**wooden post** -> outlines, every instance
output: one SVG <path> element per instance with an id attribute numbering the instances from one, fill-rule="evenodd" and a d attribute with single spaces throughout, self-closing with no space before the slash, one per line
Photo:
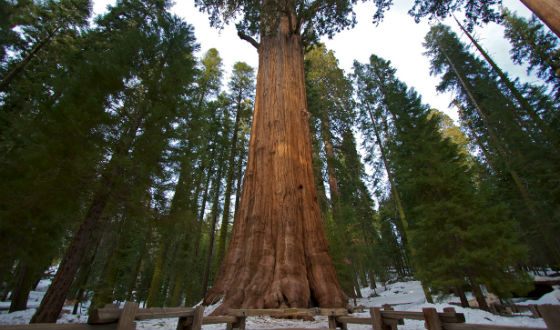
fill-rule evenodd
<path id="1" fill-rule="evenodd" d="M 382 314 L 381 313 L 381 309 L 378 307 L 372 307 L 374 308 L 370 308 L 370 313 L 372 325 L 373 330 L 384 330 Z"/>
<path id="2" fill-rule="evenodd" d="M 394 320 L 396 319 L 390 319 L 382 322 L 385 329 L 393 330 L 397 330 L 399 324 L 402 325 L 404 324 L 404 320 L 402 319 Z M 384 304 L 383 306 L 383 310 L 388 311 L 394 311 L 394 309 L 391 305 L 387 304 Z"/>
<path id="3" fill-rule="evenodd" d="M 531 312 L 532 316 L 536 318 L 541 318 L 541 314 L 540 313 L 537 305 L 529 305 L 528 307 Z"/>
<path id="4" fill-rule="evenodd" d="M 180 317 L 178 322 L 176 330 L 190 330 L 193 322 L 193 318 L 192 316 L 190 317 Z"/>
<path id="5" fill-rule="evenodd" d="M 136 329 L 134 321 L 137 312 L 139 308 L 138 304 L 133 302 L 126 302 L 124 306 L 123 310 L 119 318 L 117 330 L 134 330 Z"/>
<path id="6" fill-rule="evenodd" d="M 201 330 L 204 316 L 204 306 L 200 305 L 195 308 L 192 325 L 192 330 Z"/>
<path id="7" fill-rule="evenodd" d="M 246 314 L 244 311 L 242 316 L 237 316 L 237 322 L 232 325 L 233 330 L 234 329 L 245 330 L 246 324 Z"/>
<path id="8" fill-rule="evenodd" d="M 328 317 L 328 321 L 329 329 L 333 330 L 338 328 L 337 327 L 336 316 L 333 315 L 329 315 Z"/>
<path id="9" fill-rule="evenodd" d="M 547 304 L 545 305 L 541 305 L 537 307 L 537 308 L 545 323 L 548 329 L 560 329 L 560 306 L 556 305 Z"/>
<path id="10" fill-rule="evenodd" d="M 455 308 L 451 307 L 444 307 L 443 310 L 444 313 L 449 313 L 454 315 L 455 317 L 457 313 L 456 312 Z"/>
<path id="11" fill-rule="evenodd" d="M 423 308 L 423 312 L 425 321 L 425 326 L 427 330 L 442 330 L 443 328 L 436 309 L 434 308 Z"/>

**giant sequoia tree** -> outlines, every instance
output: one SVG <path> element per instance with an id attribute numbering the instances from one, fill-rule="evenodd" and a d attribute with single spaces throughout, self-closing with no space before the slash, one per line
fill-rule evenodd
<path id="1" fill-rule="evenodd" d="M 323 35 L 331 36 L 342 29 L 352 26 L 355 22 L 352 7 L 358 0 L 335 1 L 273 0 L 196 0 L 195 4 L 210 15 L 212 25 L 216 26 L 235 21 L 241 38 L 251 43 L 259 51 L 259 64 L 253 126 L 244 185 L 238 214 L 235 220 L 230 246 L 217 280 L 205 299 L 205 304 L 211 304 L 224 297 L 222 308 L 234 307 L 271 308 L 284 306 L 306 307 L 313 303 L 327 307 L 345 306 L 347 300 L 338 283 L 327 249 L 313 177 L 311 143 L 309 135 L 303 60 L 303 48 Z M 441 1 L 416 0 L 412 12 L 418 17 L 429 15 L 438 16 L 463 7 L 467 9 L 471 20 L 481 17 L 486 20 L 497 18 L 491 7 L 499 1 L 451 1 L 447 6 L 440 5 Z M 385 0 L 373 0 L 378 7 L 373 19 L 379 20 L 393 1 Z"/>
<path id="2" fill-rule="evenodd" d="M 353 23 L 351 12 L 352 0 L 329 3 L 317 2 L 307 6 L 303 1 L 200 1 L 195 2 L 210 14 L 214 24 L 231 19 L 239 12 L 244 16 L 238 25 L 240 37 L 249 41 L 259 50 L 259 66 L 254 115 L 247 168 L 239 209 L 234 225 L 230 244 L 217 280 L 205 299 L 206 304 L 214 303 L 224 296 L 223 308 L 234 307 L 271 308 L 286 306 L 293 307 L 306 307 L 314 303 L 326 307 L 345 307 L 346 298 L 339 285 L 333 265 L 328 253 L 314 181 L 305 88 L 303 53 L 304 44 L 322 34 L 330 34 Z M 252 36 L 260 36 L 260 42 L 255 41 Z"/>

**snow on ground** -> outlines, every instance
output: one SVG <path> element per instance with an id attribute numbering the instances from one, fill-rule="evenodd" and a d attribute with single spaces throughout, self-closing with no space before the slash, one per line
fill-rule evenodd
<path id="1" fill-rule="evenodd" d="M 522 305 L 529 305 L 534 304 L 532 305 L 551 304 L 560 304 L 560 286 L 555 286 L 555 287 L 554 291 L 547 293 L 537 300 L 527 300 L 518 302 L 515 304 Z"/>
<path id="2" fill-rule="evenodd" d="M 427 304 L 419 281 L 396 282 L 385 286 L 380 284 L 378 288 L 374 290 L 367 288 L 362 289 L 363 298 L 357 300 L 357 304 L 367 307 L 375 307 L 389 304 L 393 306 L 395 310 L 406 311 L 420 311 L 425 307 L 435 307 L 438 311 L 442 311 L 444 307 L 454 307 L 458 313 L 465 313 L 466 323 L 522 326 L 531 327 L 545 327 L 543 320 L 524 315 L 508 316 L 499 316 L 476 309 L 458 307 L 450 305 L 449 302 L 458 300 L 454 297 L 444 297 L 435 304 Z M 247 321 L 247 329 L 305 328 L 328 328 L 327 317 L 316 317 L 314 321 L 309 321 L 278 319 L 267 317 L 249 317 Z M 178 318 L 161 319 L 137 322 L 137 329 L 145 330 L 152 329 L 159 330 L 176 329 Z M 31 308 L 25 311 L 11 313 L 1 312 L 0 317 L 0 324 L 23 324 L 28 323 L 36 308 Z M 59 323 L 70 323 L 87 322 L 87 308 L 82 309 L 82 315 L 71 315 L 72 306 L 66 306 Z M 554 291 L 545 295 L 536 301 L 527 301 L 517 304 L 560 304 L 560 288 L 556 287 Z M 36 291 L 32 292 L 29 302 L 29 306 L 36 307 L 44 294 L 48 285 L 46 281 L 40 283 Z M 417 330 L 424 329 L 424 321 L 405 320 L 405 324 L 398 327 L 402 330 Z M 204 326 L 203 330 L 224 330 L 225 324 Z M 371 326 L 363 325 L 349 325 L 350 330 L 370 330 Z M 368 312 L 354 314 L 359 317 L 370 317 Z M 208 307 L 205 314 L 211 313 L 212 307 Z"/>

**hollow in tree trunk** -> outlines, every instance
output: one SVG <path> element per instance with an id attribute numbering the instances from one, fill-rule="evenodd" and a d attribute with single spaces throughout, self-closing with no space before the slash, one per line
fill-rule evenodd
<path id="1" fill-rule="evenodd" d="M 249 150 L 249 156 L 240 203 L 239 211 L 236 216 L 229 247 L 216 282 L 205 298 L 204 304 L 213 304 L 223 297 L 223 304 L 215 313 L 223 313 L 229 308 L 273 308 L 292 307 L 305 308 L 315 305 L 322 307 L 347 307 L 347 299 L 340 286 L 329 254 L 321 217 L 314 180 L 312 164 L 312 152 L 305 89 L 303 53 L 301 36 L 289 28 L 289 20 L 283 16 L 276 33 L 263 35 L 259 47 L 259 64 L 254 115 Z"/>

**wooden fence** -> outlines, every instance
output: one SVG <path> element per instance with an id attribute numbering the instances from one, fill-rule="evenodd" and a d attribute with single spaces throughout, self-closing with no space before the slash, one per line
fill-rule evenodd
<path id="1" fill-rule="evenodd" d="M 348 315 L 347 309 L 231 309 L 226 316 L 204 316 L 204 306 L 193 308 L 150 308 L 142 309 L 135 303 L 127 302 L 122 309 L 114 305 L 109 305 L 103 308 L 95 310 L 90 316 L 87 324 L 40 324 L 0 326 L 0 330 L 23 330 L 27 329 L 44 330 L 58 329 L 65 330 L 132 330 L 136 329 L 135 321 L 168 318 L 178 318 L 177 330 L 200 330 L 202 325 L 213 324 L 225 324 L 227 330 L 246 330 L 246 317 L 259 316 L 269 316 L 281 318 L 288 318 L 309 319 L 319 315 L 328 317 L 328 329 L 347 329 L 348 324 L 370 325 L 373 330 L 397 330 L 399 325 L 404 324 L 404 319 L 424 321 L 426 330 L 560 330 L 560 305 L 543 305 L 537 306 L 538 313 L 544 320 L 546 328 L 467 324 L 463 313 L 456 313 L 454 308 L 444 308 L 443 312 L 439 312 L 434 308 L 423 308 L 422 312 L 395 311 L 390 308 L 383 309 L 376 307 L 370 309 L 370 317 L 357 317 Z"/>

